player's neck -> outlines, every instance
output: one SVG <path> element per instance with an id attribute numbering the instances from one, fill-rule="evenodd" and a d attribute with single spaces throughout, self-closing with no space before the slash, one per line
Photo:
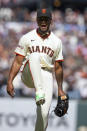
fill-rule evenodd
<path id="1" fill-rule="evenodd" d="M 45 32 L 42 32 L 38 27 L 37 32 L 37 33 L 41 38 L 46 39 L 50 34 L 51 33 L 50 30 L 49 30 Z"/>

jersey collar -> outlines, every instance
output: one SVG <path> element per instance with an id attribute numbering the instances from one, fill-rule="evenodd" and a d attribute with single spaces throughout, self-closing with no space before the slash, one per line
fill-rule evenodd
<path id="1" fill-rule="evenodd" d="M 36 31 L 37 35 L 43 39 L 44 39 L 48 38 L 51 33 L 49 30 L 49 33 L 45 36 L 43 36 L 38 32 L 38 28 Z"/>

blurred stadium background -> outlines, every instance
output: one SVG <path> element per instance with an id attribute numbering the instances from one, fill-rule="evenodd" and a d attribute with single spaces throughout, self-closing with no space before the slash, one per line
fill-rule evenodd
<path id="1" fill-rule="evenodd" d="M 0 0 L 0 131 L 19 131 L 17 130 L 26 131 L 30 131 L 34 130 L 34 125 L 36 116 L 35 111 L 35 104 L 33 99 L 35 94 L 34 90 L 26 87 L 22 82 L 20 78 L 20 72 L 17 76 L 14 81 L 15 91 L 16 89 L 16 95 L 14 99 L 15 100 L 11 100 L 6 91 L 6 87 L 8 76 L 9 70 L 11 66 L 14 56 L 14 51 L 16 47 L 21 36 L 31 30 L 37 27 L 36 20 L 36 11 L 38 7 L 45 6 L 52 8 L 53 19 L 53 23 L 51 27 L 52 31 L 59 37 L 60 37 L 63 43 L 64 65 L 64 78 L 63 87 L 65 91 L 69 94 L 70 98 L 70 106 L 69 110 L 68 115 L 62 118 L 57 118 L 50 112 L 49 124 L 48 131 L 58 131 L 56 130 L 65 131 L 87 131 L 87 118 L 86 114 L 87 110 L 87 0 Z M 56 92 L 57 88 L 56 82 L 54 79 L 54 86 L 53 101 L 51 109 L 52 110 L 56 104 L 56 100 L 57 96 Z"/>

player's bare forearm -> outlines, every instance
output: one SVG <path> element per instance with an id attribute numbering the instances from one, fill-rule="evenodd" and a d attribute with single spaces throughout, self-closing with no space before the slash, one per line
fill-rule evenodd
<path id="1" fill-rule="evenodd" d="M 22 64 L 22 62 L 24 58 L 23 56 L 16 55 L 16 56 L 11 67 L 8 79 L 8 83 L 11 83 L 12 82 L 19 71 Z"/>
<path id="2" fill-rule="evenodd" d="M 62 89 L 63 77 L 63 71 L 62 62 L 55 62 L 55 74 L 58 86 L 58 95 L 61 96 L 59 95 L 64 95 L 63 88 Z"/>
<path id="3" fill-rule="evenodd" d="M 8 94 L 12 97 L 14 97 L 15 92 L 14 89 L 13 84 L 12 83 L 15 77 L 19 71 L 20 68 L 22 64 L 22 62 L 24 58 L 23 56 L 16 55 L 16 56 L 11 67 L 8 79 L 7 86 L 7 90 Z"/>

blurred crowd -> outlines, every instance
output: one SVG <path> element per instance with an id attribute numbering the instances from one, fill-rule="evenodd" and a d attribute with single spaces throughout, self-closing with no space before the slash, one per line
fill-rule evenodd
<path id="1" fill-rule="evenodd" d="M 4 6 L 8 6 L 12 4 L 22 3 L 24 0 L 0 0 L 0 4 L 3 6 L 4 4 Z"/>
<path id="2" fill-rule="evenodd" d="M 57 10 L 52 10 L 53 16 L 53 21 L 51 27 L 52 31 L 56 34 L 57 37 L 61 38 L 61 39 L 63 43 L 63 49 L 64 61 L 63 65 L 64 71 L 64 77 L 63 86 L 64 90 L 68 93 L 71 99 L 87 99 L 87 9 L 86 9 L 82 12 L 79 11 L 81 10 L 73 10 L 70 8 L 65 9 L 65 11 Z M 14 51 L 16 47 L 21 36 L 26 33 L 32 30 L 33 29 L 37 28 L 36 17 L 36 11 L 30 12 L 28 9 L 24 8 L 13 8 L 15 9 L 7 8 L 1 8 L 0 11 L 0 96 L 3 97 L 8 97 L 6 90 L 8 75 L 9 70 L 11 66 L 14 56 L 15 56 Z M 21 96 L 24 97 L 30 97 L 34 96 L 34 89 L 30 89 L 25 86 L 21 81 L 20 72 L 15 79 L 13 83 L 15 87 L 17 97 Z M 57 85 L 55 79 L 55 75 L 54 78 L 54 93 L 53 95 L 55 99 L 57 96 L 56 92 L 57 88 Z"/>

